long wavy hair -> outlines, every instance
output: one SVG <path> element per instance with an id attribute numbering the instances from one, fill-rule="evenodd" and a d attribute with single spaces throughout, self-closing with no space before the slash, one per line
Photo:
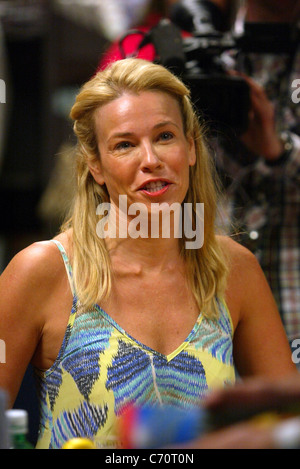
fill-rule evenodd
<path id="1" fill-rule="evenodd" d="M 72 229 L 72 263 L 75 286 L 80 304 L 87 309 L 108 298 L 111 290 L 111 270 L 110 257 L 104 239 L 97 237 L 96 228 L 99 217 L 96 213 L 96 208 L 100 203 L 109 202 L 109 195 L 105 185 L 101 186 L 95 182 L 89 170 L 87 162 L 96 160 L 100 158 L 95 128 L 95 111 L 100 107 L 116 99 L 126 92 L 137 93 L 156 90 L 167 93 L 178 101 L 181 111 L 185 135 L 193 138 L 196 151 L 196 164 L 190 167 L 190 177 L 189 186 L 184 202 L 191 203 L 193 208 L 193 222 L 195 227 L 196 204 L 200 202 L 204 203 L 204 243 L 200 249 L 185 249 L 185 234 L 179 240 L 182 255 L 185 261 L 188 275 L 188 281 L 200 311 L 207 317 L 215 318 L 218 314 L 218 299 L 223 298 L 226 286 L 227 262 L 216 233 L 215 224 L 217 205 L 217 177 L 212 159 L 206 145 L 203 127 L 191 102 L 189 90 L 182 81 L 161 65 L 139 59 L 129 59 L 116 61 L 103 71 L 99 72 L 81 88 L 69 116 L 74 120 L 74 131 L 77 137 L 76 155 L 77 161 L 77 188 L 70 216 L 60 230 Z"/>

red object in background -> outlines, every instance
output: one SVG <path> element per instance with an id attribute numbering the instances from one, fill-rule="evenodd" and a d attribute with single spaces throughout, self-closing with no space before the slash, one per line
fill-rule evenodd
<path id="1" fill-rule="evenodd" d="M 140 33 L 135 32 L 126 37 L 123 41 L 122 46 L 126 57 L 130 57 L 133 53 L 135 57 L 153 62 L 156 56 L 155 46 L 151 43 L 147 44 L 140 49 L 138 49 L 139 45 L 143 39 L 145 34 L 158 24 L 162 17 L 157 14 L 150 14 L 144 24 L 134 29 L 140 31 Z M 119 40 L 115 40 L 104 54 L 99 63 L 96 72 L 104 69 L 111 63 L 124 58 L 119 47 Z M 191 34 L 185 31 L 182 31 L 182 37 L 190 36 Z"/>
<path id="2" fill-rule="evenodd" d="M 97 70 L 98 71 L 105 69 L 109 64 L 115 61 L 126 58 L 121 56 L 121 52 L 119 48 L 118 42 L 112 44 L 102 59 Z M 127 57 L 135 52 L 143 38 L 142 32 L 147 31 L 147 30 L 143 28 L 138 28 L 141 30 L 141 34 L 133 34 L 125 38 L 123 44 L 123 48 Z M 153 44 L 147 44 L 139 50 L 135 57 L 143 59 L 150 61 L 153 61 L 155 57 L 155 49 Z"/>
<path id="3" fill-rule="evenodd" d="M 142 32 L 139 35 L 138 33 L 132 34 L 125 38 L 123 42 L 123 48 L 126 56 L 130 56 L 131 54 L 135 53 L 140 43 L 143 39 L 145 33 L 147 32 L 153 27 L 162 19 L 160 15 L 156 14 L 150 14 L 143 25 L 133 29 L 137 29 Z M 99 71 L 104 69 L 111 63 L 115 61 L 123 59 L 119 46 L 119 42 L 118 40 L 112 44 L 104 54 L 100 62 L 96 71 Z M 153 61 L 155 57 L 155 49 L 153 44 L 147 44 L 140 49 L 136 55 L 137 58 Z"/>

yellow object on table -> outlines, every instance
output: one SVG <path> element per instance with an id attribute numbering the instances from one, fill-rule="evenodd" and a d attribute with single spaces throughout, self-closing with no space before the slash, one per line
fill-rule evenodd
<path id="1" fill-rule="evenodd" d="M 68 441 L 62 446 L 62 449 L 96 449 L 96 447 L 92 441 L 87 438 L 73 438 Z"/>

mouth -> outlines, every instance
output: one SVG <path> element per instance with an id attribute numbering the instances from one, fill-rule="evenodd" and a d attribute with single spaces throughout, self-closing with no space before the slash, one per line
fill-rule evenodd
<path id="1" fill-rule="evenodd" d="M 146 194 L 159 195 L 163 193 L 167 190 L 170 185 L 171 184 L 167 181 L 158 180 L 154 181 L 150 181 L 143 185 L 139 190 L 148 193 Z"/>

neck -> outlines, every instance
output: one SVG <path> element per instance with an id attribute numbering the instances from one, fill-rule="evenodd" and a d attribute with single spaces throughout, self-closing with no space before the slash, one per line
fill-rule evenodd
<path id="1" fill-rule="evenodd" d="M 179 243 L 178 239 L 164 239 L 160 238 L 156 239 L 146 238 L 136 238 L 138 239 L 128 238 L 123 239 L 117 238 L 113 239 L 107 238 L 105 240 L 113 265 L 120 262 L 123 266 L 127 266 L 129 271 L 136 274 L 139 274 L 146 271 L 154 270 L 160 272 L 169 269 L 176 265 L 178 269 L 178 262 L 184 262 L 180 255 Z"/>
<path id="2" fill-rule="evenodd" d="M 117 259 L 122 259 L 122 264 L 128 266 L 131 271 L 134 265 L 139 273 L 139 269 L 155 268 L 163 270 L 167 266 L 181 259 L 180 252 L 180 240 L 175 234 L 174 226 L 178 226 L 180 222 L 171 212 L 160 217 L 160 222 L 152 213 L 147 210 L 143 213 L 139 212 L 135 217 L 128 214 L 127 207 L 119 207 L 112 203 L 110 207 L 110 212 L 107 218 L 106 223 L 102 225 L 106 232 L 105 241 L 111 257 L 113 261 Z"/>

